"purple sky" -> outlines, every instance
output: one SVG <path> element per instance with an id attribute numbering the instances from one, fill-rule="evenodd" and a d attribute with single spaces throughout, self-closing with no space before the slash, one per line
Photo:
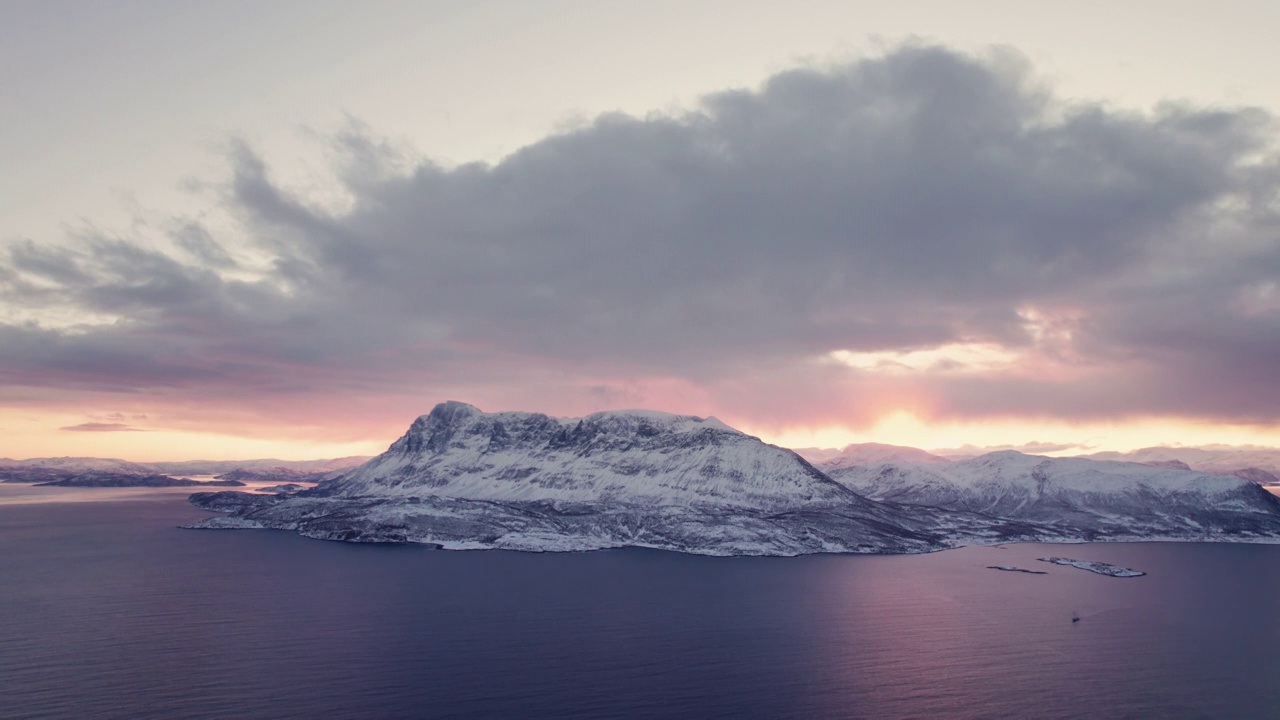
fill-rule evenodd
<path id="1" fill-rule="evenodd" d="M 11 235 L 0 248 L 0 407 L 0 456 L 26 456 L 33 436 L 70 447 L 106 434 L 137 444 L 183 432 L 312 444 L 320 450 L 384 445 L 438 400 L 461 399 L 490 410 L 527 409 L 562 415 L 637 406 L 715 416 L 755 431 L 790 437 L 834 428 L 858 440 L 895 412 L 929 425 L 1022 426 L 1024 437 L 975 436 L 976 442 L 1052 442 L 1052 427 L 1133 425 L 1245 428 L 1254 442 L 1280 425 L 1280 161 L 1276 115 L 1262 108 L 1171 101 L 1142 111 L 1061 93 L 1026 56 L 1010 48 L 974 53 L 922 41 L 851 59 L 781 68 L 755 88 L 712 91 L 683 106 L 649 114 L 605 113 L 568 124 L 491 163 L 442 164 L 354 119 L 319 138 L 335 168 L 323 193 L 281 180 L 253 137 L 218 141 L 223 171 L 194 176 L 195 205 L 109 229 L 81 221 L 55 240 Z"/>

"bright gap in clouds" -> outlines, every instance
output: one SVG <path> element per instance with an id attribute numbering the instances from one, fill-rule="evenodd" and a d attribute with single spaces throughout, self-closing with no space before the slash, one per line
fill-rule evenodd
<path id="1" fill-rule="evenodd" d="M 838 349 L 828 354 L 831 359 L 858 370 L 880 373 L 899 374 L 918 371 L 941 372 L 980 372 L 997 370 L 1014 365 L 1023 355 L 993 343 L 954 343 L 934 348 L 921 350 L 858 352 Z"/>
<path id="2" fill-rule="evenodd" d="M 1047 309 L 1034 307 L 1022 307 L 1015 312 L 1030 343 L 1021 347 L 1012 347 L 988 340 L 977 340 L 952 342 L 932 347 L 869 351 L 833 350 L 825 358 L 861 372 L 894 376 L 922 373 L 956 374 L 1010 372 L 1047 373 L 1051 366 L 1070 364 L 1076 359 L 1071 345 L 1077 328 L 1085 319 L 1085 313 L 1074 308 Z"/>

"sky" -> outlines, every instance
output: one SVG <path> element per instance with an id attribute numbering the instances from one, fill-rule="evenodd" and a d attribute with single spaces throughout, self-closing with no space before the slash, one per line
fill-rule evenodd
<path id="1" fill-rule="evenodd" d="M 378 452 L 439 401 L 464 400 L 482 408 L 568 415 L 637 407 L 716 417 L 767 440 L 798 448 L 875 441 L 929 448 L 1014 445 L 1066 453 L 1178 444 L 1280 445 L 1280 87 L 1279 4 L 1272 2 L 674 2 L 3 2 L 0 6 L 0 402 L 0 457 L 91 455 L 139 460 L 327 457 Z"/>

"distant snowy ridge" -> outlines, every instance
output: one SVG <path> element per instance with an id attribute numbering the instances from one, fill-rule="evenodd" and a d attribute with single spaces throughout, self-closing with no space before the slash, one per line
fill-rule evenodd
<path id="1" fill-rule="evenodd" d="M 241 468 L 214 476 L 219 480 L 286 482 L 316 482 L 328 475 L 329 471 L 310 472 L 284 467 L 264 467 L 260 468 Z"/>
<path id="2" fill-rule="evenodd" d="M 832 478 L 869 499 L 971 512 L 1031 522 L 1062 533 L 1083 538 L 1184 537 L 1190 539 L 1252 539 L 1280 535 L 1280 500 L 1248 479 L 1133 463 L 1099 461 L 1083 458 L 1053 458 L 1003 451 L 945 465 L 920 465 L 893 463 L 828 470 Z"/>
<path id="3" fill-rule="evenodd" d="M 1116 452 L 1101 452 L 1086 456 L 1091 459 L 1113 461 L 1122 461 L 1146 463 L 1174 461 L 1184 463 L 1191 469 L 1212 474 L 1247 476 L 1250 471 L 1262 471 L 1273 477 L 1280 476 L 1280 448 L 1241 449 L 1231 448 L 1149 447 L 1124 453 Z"/>
<path id="4" fill-rule="evenodd" d="M 228 461 L 187 461 L 142 463 L 110 458 L 68 457 L 48 457 L 22 460 L 0 459 L 0 482 L 49 482 L 67 480 L 86 473 L 109 473 L 119 476 L 131 475 L 140 477 L 160 475 L 181 476 L 230 475 L 219 479 L 253 480 L 262 479 L 276 481 L 297 480 L 314 481 L 331 473 L 351 468 L 369 459 L 368 457 L 351 457 L 328 460 L 284 461 L 271 459 Z"/>
<path id="5" fill-rule="evenodd" d="M 919 464 L 947 464 L 950 460 L 917 448 L 877 443 L 849 444 L 840 450 L 808 448 L 796 450 L 796 452 L 811 462 L 821 470 L 891 462 L 903 462 Z"/>
<path id="6" fill-rule="evenodd" d="M 67 457 L 47 457 L 24 460 L 5 460 L 2 467 L 17 469 L 38 469 L 64 473 L 102 472 L 111 472 L 121 474 L 149 475 L 161 472 L 149 464 L 131 462 L 112 458 Z"/>

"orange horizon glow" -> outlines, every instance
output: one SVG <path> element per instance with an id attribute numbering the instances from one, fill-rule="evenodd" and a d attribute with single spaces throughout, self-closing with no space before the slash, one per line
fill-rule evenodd
<path id="1" fill-rule="evenodd" d="M 719 416 L 728 424 L 772 444 L 793 448 L 840 448 L 853 443 L 873 442 L 932 450 L 965 448 L 1020 447 L 1030 443 L 1060 444 L 1072 447 L 1041 454 L 1067 455 L 1109 451 L 1123 452 L 1152 446 L 1277 446 L 1280 428 L 1164 418 L 1084 423 L 1022 419 L 988 420 L 925 420 L 905 410 L 884 413 L 870 427 L 860 428 L 832 424 L 812 427 L 775 426 L 727 416 Z M 154 428 L 120 432 L 78 432 L 58 429 L 84 422 L 83 415 L 34 413 L 29 410 L 20 415 L 0 411 L 0 457 L 18 459 L 41 457 L 100 457 L 142 462 L 193 460 L 241 460 L 267 458 L 286 460 L 309 460 L 361 455 L 375 455 L 384 451 L 408 425 L 382 437 L 346 440 L 299 440 L 297 428 L 273 433 L 261 426 L 244 435 L 210 430 Z M 332 428 L 325 435 L 334 437 Z"/>
<path id="2" fill-rule="evenodd" d="M 898 411 L 882 415 L 870 429 L 852 429 L 836 426 L 813 429 L 745 430 L 771 443 L 787 447 L 839 448 L 849 444 L 873 442 L 932 450 L 965 448 L 1019 447 L 1033 443 L 1073 445 L 1067 449 L 1037 454 L 1069 455 L 1108 451 L 1125 452 L 1148 447 L 1188 447 L 1217 445 L 1274 447 L 1280 437 L 1280 426 L 1258 426 L 1216 423 L 1183 419 L 1149 418 L 1124 421 L 1080 423 L 1046 420 L 1018 419 L 968 421 L 926 421 L 909 412 Z"/>

